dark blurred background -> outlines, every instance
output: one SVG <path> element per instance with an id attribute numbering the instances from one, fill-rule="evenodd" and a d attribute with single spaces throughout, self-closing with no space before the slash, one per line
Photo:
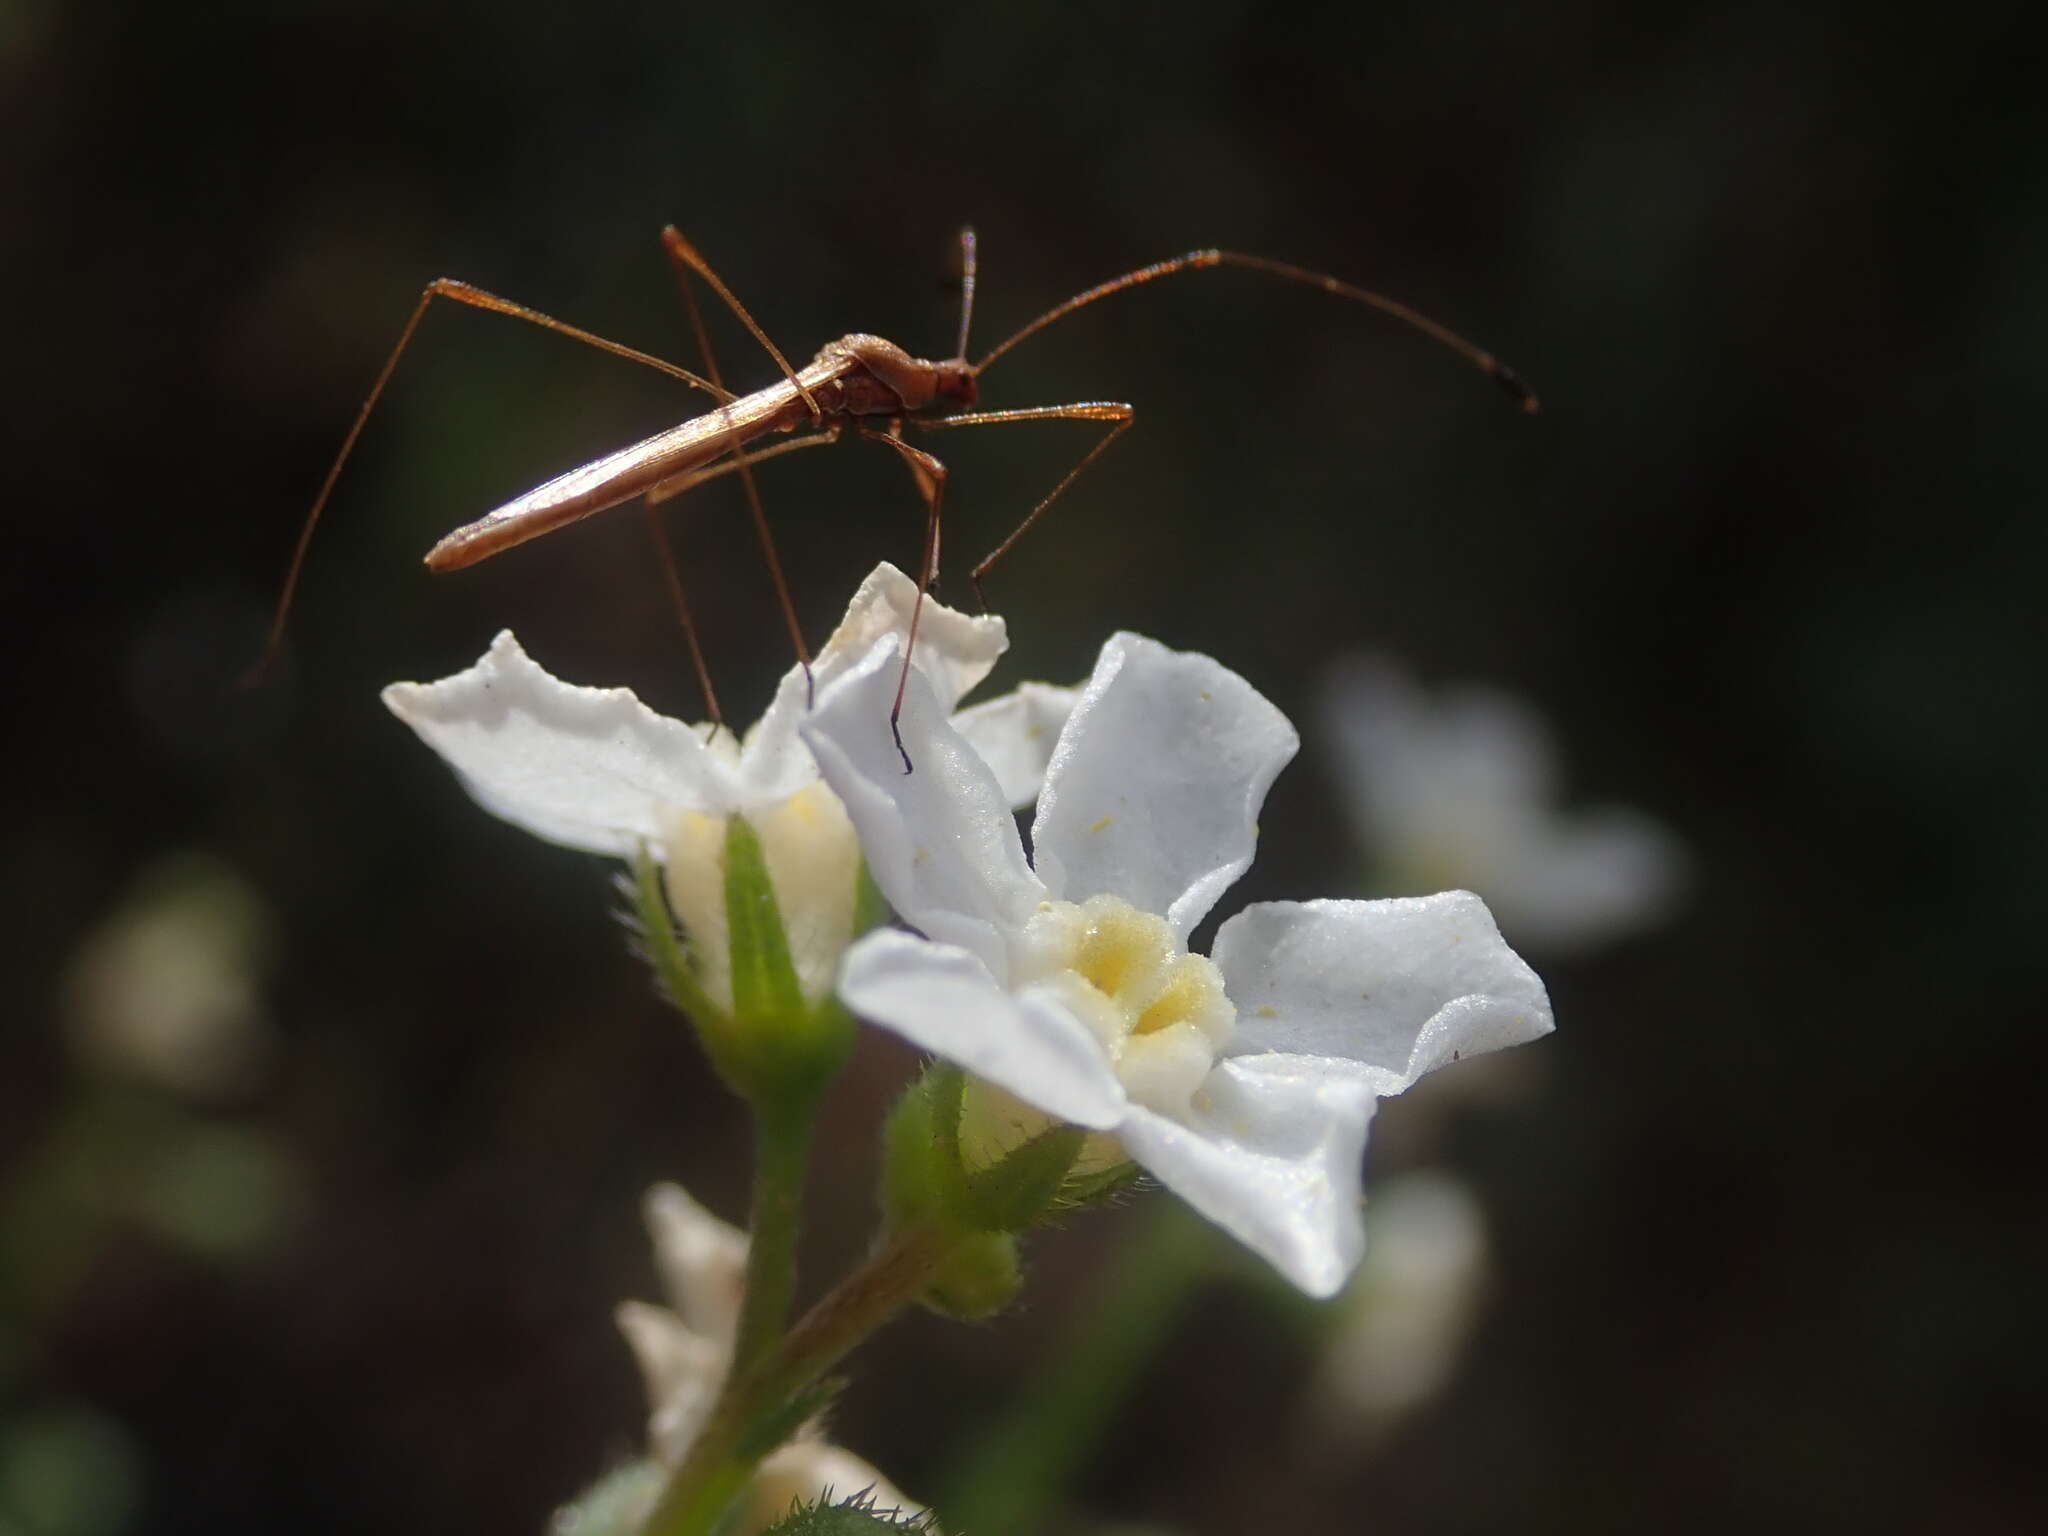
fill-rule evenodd
<path id="1" fill-rule="evenodd" d="M 986 405 L 1132 400 L 1141 422 L 993 577 L 1018 676 L 1077 677 L 1114 627 L 1217 653 L 1302 721 L 1308 749 L 1275 790 L 1247 897 L 1345 892 L 1356 871 L 1312 707 L 1323 664 L 1360 646 L 1524 693 L 1561 732 L 1573 798 L 1637 804 L 1693 848 L 1690 899 L 1664 929 L 1545 969 L 1561 1021 L 1527 1092 L 1449 1109 L 1425 1139 L 1383 1109 L 1371 1175 L 1427 1155 L 1470 1181 L 1494 1232 L 1493 1298 L 1447 1390 L 1370 1448 L 1308 1466 L 1290 1430 L 1318 1346 L 1223 1254 L 1068 1496 L 1066 1521 L 1154 1519 L 1186 1532 L 2042 1529 L 2039 901 L 2043 869 L 2038 360 L 2048 323 L 2044 97 L 2013 8 L 1178 4 L 1105 8 L 115 3 L 0 8 L 12 650 L 5 1036 L 0 1042 L 0 1528 L 29 1532 L 538 1531 L 553 1504 L 641 1443 L 641 1390 L 609 1311 L 656 1290 L 637 1197 L 670 1176 L 728 1215 L 744 1208 L 744 1125 L 620 941 L 604 866 L 491 822 L 377 702 L 379 685 L 457 670 L 508 624 L 553 672 L 700 713 L 639 519 L 617 512 L 457 576 L 429 578 L 417 558 L 439 534 L 551 474 L 696 411 L 688 390 L 539 330 L 451 307 L 431 313 L 319 531 L 280 675 L 238 695 L 302 511 L 423 282 L 453 275 L 683 362 L 690 338 L 654 233 L 678 221 L 792 356 L 854 328 L 939 356 L 952 342 L 954 231 L 979 227 L 984 344 L 1092 281 L 1195 245 L 1266 252 L 1393 292 L 1502 353 L 1542 391 L 1546 414 L 1523 420 L 1455 357 L 1355 306 L 1241 272 L 1197 273 L 1101 304 L 1035 339 L 990 373 Z M 1045 1237 L 1026 1309 L 985 1329 L 911 1318 L 861 1355 L 837 1433 L 915 1492 L 942 1487 L 972 1428 L 1114 1279 L 1132 1211 Z M 106 959 L 168 900 L 226 948 L 227 1064 L 166 1085 L 91 1044 Z M 918 507 L 889 454 L 842 444 L 763 473 L 811 640 L 877 558 L 915 559 Z M 788 655 L 730 482 L 672 509 L 728 710 L 751 719 Z M 947 592 L 1085 446 L 1090 429 L 1052 424 L 952 434 Z M 867 1231 L 872 1120 L 911 1061 L 871 1040 L 837 1098 L 806 1251 L 813 1283 L 848 1260 Z M 751 387 L 774 372 L 728 316 L 711 315 L 727 372 Z M 205 946 L 171 923 L 159 967 Z"/>

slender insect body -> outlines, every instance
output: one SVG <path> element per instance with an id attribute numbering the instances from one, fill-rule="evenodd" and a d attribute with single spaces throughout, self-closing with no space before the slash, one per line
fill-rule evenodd
<path id="1" fill-rule="evenodd" d="M 425 557 L 436 572 L 461 568 L 597 512 L 642 497 L 649 507 L 731 470 L 740 474 L 798 660 L 808 666 L 808 654 L 752 478 L 752 465 L 788 451 L 836 440 L 846 425 L 896 453 L 912 474 L 925 505 L 925 539 L 918 579 L 920 599 L 936 572 L 946 469 L 941 461 L 902 439 L 903 426 L 926 429 L 1058 420 L 1098 424 L 1103 435 L 969 576 L 979 593 L 982 577 L 1136 418 L 1131 405 L 1093 400 L 977 413 L 979 376 L 1003 354 L 1047 325 L 1101 298 L 1180 272 L 1230 265 L 1309 285 L 1380 310 L 1450 348 L 1484 371 L 1526 412 L 1537 410 L 1535 396 L 1499 359 L 1403 304 L 1331 277 L 1271 259 L 1218 250 L 1195 251 L 1141 268 L 1075 295 L 1018 330 L 975 362 L 966 357 L 976 278 L 973 231 L 962 231 L 962 302 L 956 356 L 937 361 L 919 358 L 880 336 L 855 332 L 825 345 L 807 366 L 795 370 L 688 240 L 672 227 L 661 232 L 665 250 L 678 274 L 710 376 L 704 377 L 454 280 L 429 283 L 342 445 L 301 530 L 266 643 L 265 659 L 275 655 L 312 531 L 362 427 L 430 302 L 437 296 L 537 323 L 676 377 L 719 402 L 703 414 L 546 482 L 444 537 Z M 690 289 L 690 273 L 707 282 L 782 368 L 782 379 L 749 395 L 735 396 L 721 382 Z M 718 707 L 659 522 L 651 520 L 699 678 L 714 720 Z M 781 443 L 748 451 L 759 439 L 811 429 Z M 880 419 L 886 431 L 862 424 Z"/>
<path id="2" fill-rule="evenodd" d="M 770 399 L 770 390 L 735 401 L 554 478 L 444 537 L 424 558 L 429 568 L 438 571 L 459 569 L 579 519 L 620 504 L 658 484 L 712 462 L 735 446 L 772 431 L 792 427 L 809 415 L 797 395 L 785 384 L 780 391 L 787 399 Z"/>
<path id="3" fill-rule="evenodd" d="M 430 570 L 456 570 L 702 469 L 762 437 L 835 418 L 897 417 L 929 408 L 940 401 L 971 407 L 976 397 L 975 370 L 961 359 L 936 362 L 916 358 L 885 338 L 856 332 L 824 346 L 810 364 L 792 376 L 548 481 L 446 536 L 424 558 Z"/>

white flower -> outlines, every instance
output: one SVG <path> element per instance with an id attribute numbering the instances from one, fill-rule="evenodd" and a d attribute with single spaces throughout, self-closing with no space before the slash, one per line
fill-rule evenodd
<path id="1" fill-rule="evenodd" d="M 1481 893 L 1517 942 L 1556 952 L 1593 948 L 1658 921 L 1671 909 L 1685 881 L 1685 856 L 1675 837 L 1645 815 L 1616 806 L 1569 814 L 1558 811 L 1556 748 L 1551 731 L 1528 705 L 1504 693 L 1472 685 L 1444 688 L 1431 698 L 1388 659 L 1353 657 L 1333 668 L 1324 687 L 1323 714 L 1356 830 L 1380 866 L 1376 873 L 1397 889 L 1428 889 L 1452 883 Z"/>
<path id="2" fill-rule="evenodd" d="M 482 807 L 554 843 L 629 858 L 644 845 L 665 862 L 670 902 L 691 940 L 706 992 L 721 1006 L 731 1007 L 723 864 L 727 818 L 745 815 L 760 839 L 802 989 L 813 1000 L 826 995 L 854 923 L 860 849 L 843 809 L 823 783 L 797 729 L 810 687 L 822 704 L 877 639 L 906 632 L 916 592 L 914 582 L 885 562 L 862 583 L 841 623 L 813 662 L 810 684 L 799 667 L 786 674 L 769 709 L 741 741 L 728 731 L 684 724 L 648 709 L 628 690 L 579 687 L 558 681 L 529 659 L 508 630 L 468 670 L 431 684 L 397 683 L 383 690 L 386 705 L 447 760 Z M 997 766 L 1006 793 L 1020 807 L 1034 799 L 1052 743 L 1072 699 L 1072 691 L 1031 684 L 1017 692 L 959 712 L 955 723 Z M 916 658 L 949 710 L 985 675 L 1008 644 L 1001 619 L 969 617 L 928 599 L 919 620 Z"/>
<path id="3" fill-rule="evenodd" d="M 1093 1156 L 1130 1157 L 1313 1295 L 1334 1293 L 1362 1253 L 1358 1162 L 1374 1102 L 1455 1057 L 1531 1039 L 1552 1027 L 1542 983 L 1504 944 L 1480 900 L 1460 891 L 1421 899 L 1255 904 L 1222 925 L 1211 958 L 1187 953 L 1186 936 L 1250 862 L 1266 788 L 1298 746 L 1292 726 L 1247 683 L 1212 660 L 1124 633 L 1108 642 L 1052 754 L 1032 833 L 1036 870 L 1026 859 L 1004 792 L 917 672 L 912 674 L 901 729 L 917 772 L 903 775 L 883 715 L 901 650 L 880 642 L 805 728 L 826 778 L 846 803 L 881 891 L 924 938 L 893 931 L 871 934 L 847 952 L 839 993 L 849 1008 L 994 1083 L 962 1135 L 1000 1147 L 1040 1128 L 1044 1114 L 1107 1134 Z"/>
<path id="4" fill-rule="evenodd" d="M 144 1079 L 178 1094 L 207 1102 L 246 1091 L 259 1079 L 272 1054 L 273 1043 L 261 999 L 261 975 L 268 936 L 268 916 L 257 893 L 233 869 L 207 855 L 186 852 L 161 859 L 146 869 L 116 908 L 80 943 L 67 976 L 70 1040 L 83 1061 Z"/>
<path id="5" fill-rule="evenodd" d="M 1424 1169 L 1397 1177 L 1375 1190 L 1370 1205 L 1374 1242 L 1345 1295 L 1316 1389 L 1324 1436 L 1350 1450 L 1360 1438 L 1373 1438 L 1437 1395 L 1448 1383 L 1480 1311 L 1487 1281 L 1488 1237 L 1484 1211 L 1470 1189 L 1456 1175 Z"/>
<path id="6" fill-rule="evenodd" d="M 650 1399 L 649 1444 L 656 1463 L 669 1470 L 681 1464 L 713 1406 L 730 1364 L 743 1292 L 748 1243 L 744 1234 L 707 1212 L 677 1185 L 661 1183 L 647 1193 L 645 1209 L 669 1308 L 629 1300 L 619 1307 L 617 1321 L 640 1366 Z M 761 1462 L 735 1516 L 734 1536 L 760 1531 L 786 1515 L 794 1501 L 841 1500 L 866 1490 L 878 1509 L 922 1512 L 870 1464 L 826 1440 L 814 1423 Z"/>

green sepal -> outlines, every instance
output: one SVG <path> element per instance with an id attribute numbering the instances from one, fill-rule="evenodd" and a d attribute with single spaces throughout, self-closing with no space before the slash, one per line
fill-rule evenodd
<path id="1" fill-rule="evenodd" d="M 933 1278 L 919 1301 L 932 1311 L 959 1321 L 980 1322 L 999 1314 L 1015 1300 L 1022 1287 L 1021 1260 L 1016 1235 L 1002 1232 L 977 1233 L 962 1240 Z"/>
<path id="2" fill-rule="evenodd" d="M 898 1098 L 883 1125 L 883 1221 L 896 1232 L 917 1227 L 949 1227 L 953 1191 L 961 1175 L 961 1070 L 936 1060 Z M 949 1148 L 939 1131 L 943 1123 L 952 1126 Z M 944 1099 L 953 1104 L 950 1119 L 944 1110 Z M 942 1081 L 950 1072 L 950 1084 Z"/>
<path id="3" fill-rule="evenodd" d="M 635 857 L 629 890 L 639 947 L 654 970 L 660 992 L 691 1021 L 715 1068 L 733 1091 L 758 1107 L 811 1101 L 843 1063 L 855 1038 L 853 1020 L 833 996 L 811 1003 L 804 996 L 791 956 L 778 900 L 756 832 L 743 816 L 727 817 L 724 853 L 724 887 L 733 1006 L 728 1011 L 707 994 L 667 903 L 658 866 L 644 845 Z"/>
<path id="4" fill-rule="evenodd" d="M 1020 1232 L 1040 1222 L 1058 1204 L 1069 1173 L 1088 1134 L 1080 1128 L 1062 1125 L 1049 1129 L 1020 1144 L 996 1162 L 963 1178 L 955 1208 L 964 1225 L 987 1232 Z"/>
<path id="5" fill-rule="evenodd" d="M 724 853 L 724 880 L 734 1018 L 744 1028 L 798 1023 L 808 1011 L 790 954 L 779 904 L 757 834 L 743 814 L 727 817 Z"/>
<path id="6" fill-rule="evenodd" d="M 878 1509 L 871 1495 L 863 1491 L 837 1504 L 818 1503 L 800 1506 L 763 1532 L 761 1536 L 872 1536 L 878 1532 L 894 1532 L 901 1536 L 941 1536 L 941 1530 L 930 1512 L 912 1515 L 899 1511 Z"/>
<path id="7" fill-rule="evenodd" d="M 1069 1175 L 1061 1188 L 1058 1204 L 1064 1210 L 1076 1210 L 1112 1200 L 1133 1188 L 1143 1177 L 1143 1170 L 1134 1162 L 1127 1161 L 1089 1172 Z"/>
<path id="8" fill-rule="evenodd" d="M 633 902 L 633 923 L 637 945 L 655 973 L 658 988 L 669 1002 L 690 1019 L 702 1036 L 730 1029 L 730 1019 L 712 1003 L 698 981 L 680 939 L 661 884 L 659 868 L 648 847 L 643 843 L 634 855 L 632 880 L 628 889 Z"/>
<path id="9" fill-rule="evenodd" d="M 966 1076 L 957 1066 L 935 1060 L 897 1102 L 885 1127 L 883 1202 L 891 1227 L 936 1223 L 960 1233 L 1019 1233 L 1038 1223 L 1060 1203 L 1066 1181 L 1087 1134 L 1078 1128 L 1059 1125 L 1025 1141 L 988 1166 L 969 1172 L 963 1160 L 958 1134 Z"/>
<path id="10" fill-rule="evenodd" d="M 812 1100 L 843 1064 L 855 1040 L 853 1020 L 831 994 L 814 1004 L 806 1000 L 792 960 L 778 899 L 756 831 L 743 815 L 728 817 L 724 865 L 730 965 L 734 1001 L 732 1041 L 742 1094 L 757 1105 Z"/>

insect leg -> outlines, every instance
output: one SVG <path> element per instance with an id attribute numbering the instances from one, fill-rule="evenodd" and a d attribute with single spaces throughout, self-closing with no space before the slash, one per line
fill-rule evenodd
<path id="1" fill-rule="evenodd" d="M 308 512 L 292 554 L 274 614 L 259 659 L 242 681 L 246 685 L 255 683 L 271 668 L 281 647 L 284 628 L 317 523 L 369 417 L 432 301 L 438 297 L 528 321 L 624 358 L 654 368 L 713 395 L 723 405 L 735 397 L 716 384 L 664 360 L 591 333 L 458 280 L 442 278 L 427 284 L 358 412 Z"/>
<path id="2" fill-rule="evenodd" d="M 793 451 L 837 442 L 843 430 L 842 423 L 830 422 L 821 431 L 805 434 L 762 449 L 748 451 L 743 458 L 733 454 L 708 467 L 684 472 L 658 483 L 646 493 L 650 501 L 658 503 L 673 499 L 705 482 L 758 465 L 765 461 Z"/>
<path id="3" fill-rule="evenodd" d="M 681 473 L 648 489 L 642 498 L 668 587 L 712 721 L 721 726 L 725 725 L 708 672 L 680 578 L 680 573 L 669 535 L 657 509 L 661 503 L 677 497 L 707 481 L 735 471 L 746 472 L 752 464 L 798 449 L 836 442 L 842 428 L 835 422 L 822 432 L 809 434 L 742 457 L 736 453 L 712 467 Z"/>
<path id="4" fill-rule="evenodd" d="M 755 332 L 794 383 L 795 378 L 788 365 L 703 260 L 673 226 L 667 226 L 662 235 L 664 251 L 672 264 L 707 373 L 722 386 L 715 355 L 690 279 L 692 269 L 699 272 Z M 731 465 L 739 473 L 757 537 L 765 559 L 794 652 L 805 673 L 808 703 L 814 695 L 809 654 L 750 462 L 751 455 L 735 449 Z M 799 383 L 798 387 L 816 422 L 819 413 L 815 402 Z M 650 506 L 662 497 L 650 497 Z"/>
<path id="5" fill-rule="evenodd" d="M 821 409 L 790 363 L 697 250 L 672 224 L 664 227 L 661 236 L 665 250 L 679 268 L 693 271 L 705 281 L 742 322 L 778 365 L 804 401 L 814 421 L 822 419 Z"/>
<path id="6" fill-rule="evenodd" d="M 641 498 L 647 524 L 678 621 L 683 631 L 691 661 L 714 729 L 725 724 L 680 575 L 679 567 L 669 533 L 658 510 L 655 490 L 651 489 Z"/>
<path id="7" fill-rule="evenodd" d="M 986 612 L 987 607 L 982 579 L 1050 507 L 1135 420 L 1134 407 L 1120 402 L 1077 402 L 1071 404 L 931 418 L 913 419 L 916 425 L 929 429 L 1041 420 L 1079 420 L 1111 423 L 1108 430 L 1083 456 L 1003 541 L 969 572 L 977 601 Z"/>
<path id="8" fill-rule="evenodd" d="M 894 429 L 901 424 L 892 424 L 892 431 L 883 433 L 861 426 L 861 435 L 897 450 L 911 471 L 926 504 L 926 521 L 917 592 L 910 621 L 905 654 L 890 715 L 891 733 L 907 774 L 913 771 L 912 763 L 900 735 L 900 716 L 923 604 L 937 568 L 940 545 L 941 505 L 949 473 L 944 463 L 932 455 L 903 442 Z"/>

